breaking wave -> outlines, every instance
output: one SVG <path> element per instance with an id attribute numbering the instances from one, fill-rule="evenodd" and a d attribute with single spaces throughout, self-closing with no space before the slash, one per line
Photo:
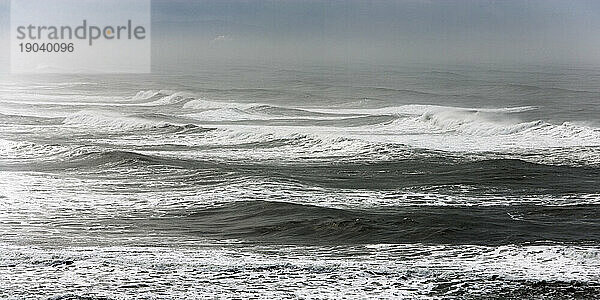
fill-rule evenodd
<path id="1" fill-rule="evenodd" d="M 200 129 L 200 131 L 208 130 L 192 124 L 177 124 L 160 120 L 153 120 L 141 117 L 124 115 L 116 113 L 112 113 L 96 111 L 80 111 L 69 116 L 64 119 L 63 124 L 80 128 L 89 131 L 107 131 L 120 132 L 165 129 L 173 131 L 184 131 L 194 129 Z"/>
<path id="2" fill-rule="evenodd" d="M 561 124 L 554 124 L 539 120 L 527 122 L 520 122 L 502 115 L 498 116 L 495 112 L 491 114 L 478 111 L 428 111 L 416 117 L 408 117 L 400 118 L 387 125 L 388 127 L 420 129 L 421 133 L 450 133 L 480 136 L 511 135 L 518 135 L 547 136 L 562 139 L 576 139 L 587 142 L 591 145 L 600 145 L 600 129 L 583 125 L 577 125 L 570 122 L 565 122 Z"/>

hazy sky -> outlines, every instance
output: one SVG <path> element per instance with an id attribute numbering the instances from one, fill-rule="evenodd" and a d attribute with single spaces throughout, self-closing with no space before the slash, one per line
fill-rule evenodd
<path id="1" fill-rule="evenodd" d="M 154 0 L 152 9 L 153 19 L 153 58 L 155 63 L 210 59 L 242 58 L 246 59 L 296 61 L 362 61 L 410 63 L 519 63 L 546 64 L 557 63 L 596 65 L 600 64 L 600 1 L 591 0 L 479 1 L 473 0 L 341 1 L 283 1 L 230 1 Z M 0 33 L 3 44 L 7 44 L 9 0 L 0 0 Z M 5 46 L 0 52 L 4 61 L 8 53 Z"/>

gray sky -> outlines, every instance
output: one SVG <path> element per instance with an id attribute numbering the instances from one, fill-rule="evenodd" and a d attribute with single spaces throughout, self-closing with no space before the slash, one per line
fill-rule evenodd
<path id="1" fill-rule="evenodd" d="M 156 64 L 198 60 L 239 59 L 297 61 L 361 61 L 411 63 L 510 63 L 599 65 L 600 61 L 600 1 L 588 0 L 479 1 L 471 0 L 342 1 L 292 1 L 216 0 L 212 1 L 172 0 L 153 0 L 153 58 Z M 0 33 L 3 44 L 7 43 L 9 0 L 0 0 Z M 7 55 L 6 47 L 0 51 L 3 61 Z"/>

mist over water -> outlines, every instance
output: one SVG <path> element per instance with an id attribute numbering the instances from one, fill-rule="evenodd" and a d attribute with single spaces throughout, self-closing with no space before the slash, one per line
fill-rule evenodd
<path id="1" fill-rule="evenodd" d="M 592 298 L 600 293 L 600 188 L 600 77 L 597 29 L 598 5 L 592 1 L 354 1 L 332 2 L 306 1 L 152 1 L 152 75 L 8 75 L 0 48 L 0 299 L 188 299 L 212 297 L 259 298 Z M 0 41 L 7 37 L 6 18 L 0 18 Z M 0 1 L 0 15 L 8 15 L 8 1 Z"/>

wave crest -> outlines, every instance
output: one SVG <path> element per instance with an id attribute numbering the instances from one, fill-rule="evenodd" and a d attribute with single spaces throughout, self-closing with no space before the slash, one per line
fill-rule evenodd
<path id="1" fill-rule="evenodd" d="M 600 145 L 600 129 L 568 122 L 560 124 L 554 124 L 539 120 L 527 122 L 523 122 L 500 115 L 500 116 L 479 111 L 429 111 L 415 117 L 408 117 L 400 118 L 384 126 L 386 127 L 399 129 L 407 133 L 453 133 L 461 135 L 484 136 L 519 135 L 535 137 L 540 136 L 553 137 L 563 139 L 576 139 L 588 142 L 594 145 Z"/>
<path id="2" fill-rule="evenodd" d="M 165 129 L 171 132 L 189 132 L 190 130 L 201 131 L 205 131 L 210 130 L 191 124 L 176 124 L 158 120 L 152 120 L 140 117 L 123 115 L 115 113 L 88 111 L 80 111 L 69 116 L 64 119 L 63 124 L 81 128 L 84 128 L 89 131 L 113 131 L 117 132 L 130 131 L 154 130 Z"/>

